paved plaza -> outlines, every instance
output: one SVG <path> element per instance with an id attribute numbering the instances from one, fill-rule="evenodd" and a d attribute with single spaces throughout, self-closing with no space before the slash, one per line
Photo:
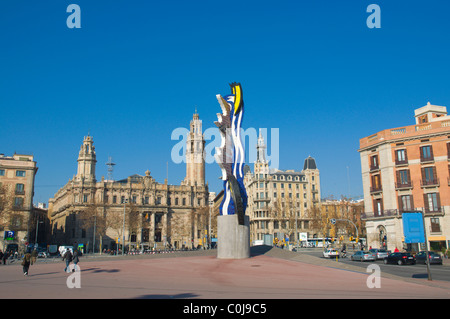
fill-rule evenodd
<path id="1" fill-rule="evenodd" d="M 408 279 L 382 274 L 380 288 L 368 288 L 367 283 L 369 273 L 363 272 L 360 268 L 299 253 L 295 253 L 275 248 L 252 248 L 252 257 L 247 259 L 233 260 L 216 259 L 216 250 L 172 253 L 165 254 L 118 257 L 105 256 L 99 257 L 82 257 L 79 265 L 81 270 L 78 274 L 64 272 L 64 262 L 59 258 L 52 261 L 39 261 L 30 268 L 28 277 L 24 276 L 19 262 L 9 265 L 0 267 L 0 298 L 5 299 L 27 298 L 52 299 L 110 299 L 114 298 L 153 299 L 302 299 L 354 298 L 371 299 L 383 298 L 420 299 L 450 298 L 450 282 L 436 281 L 429 282 L 425 279 Z M 80 288 L 68 288 L 67 281 L 71 279 L 73 284 L 77 275 Z"/>

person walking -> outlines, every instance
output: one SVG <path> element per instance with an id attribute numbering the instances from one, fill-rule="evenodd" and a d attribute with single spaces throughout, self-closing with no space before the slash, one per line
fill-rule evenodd
<path id="1" fill-rule="evenodd" d="M 28 252 L 26 253 L 25 254 L 22 263 L 23 268 L 23 272 L 24 276 L 28 276 L 28 270 L 29 272 L 30 263 L 32 266 L 32 257 L 30 253 Z"/>
<path id="2" fill-rule="evenodd" d="M 66 261 L 66 267 L 64 268 L 64 272 L 67 272 L 67 270 L 69 267 L 71 260 L 72 262 L 73 256 L 71 252 L 68 248 L 64 255 L 62 259 Z"/>
<path id="3" fill-rule="evenodd" d="M 75 250 L 73 254 L 73 256 L 72 260 L 74 264 L 73 272 L 76 271 L 77 265 L 79 261 L 79 251 L 77 250 Z"/>
<path id="4" fill-rule="evenodd" d="M 37 250 L 36 249 L 35 247 L 31 253 L 32 263 L 36 263 L 37 258 L 38 254 Z"/>
<path id="5" fill-rule="evenodd" d="M 9 251 L 5 251 L 2 257 L 3 264 L 6 265 L 8 256 L 9 255 L 8 252 Z"/>

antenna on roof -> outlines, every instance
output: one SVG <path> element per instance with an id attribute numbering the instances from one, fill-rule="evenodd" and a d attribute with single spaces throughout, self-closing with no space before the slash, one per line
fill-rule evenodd
<path id="1" fill-rule="evenodd" d="M 112 157 L 109 156 L 108 158 L 108 162 L 106 164 L 108 167 L 107 172 L 108 170 L 108 174 L 107 176 L 108 180 L 113 180 L 113 169 L 115 168 L 113 168 L 116 164 L 112 162 Z"/>

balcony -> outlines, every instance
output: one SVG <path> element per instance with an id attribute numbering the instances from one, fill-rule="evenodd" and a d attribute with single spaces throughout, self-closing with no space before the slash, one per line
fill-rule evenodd
<path id="1" fill-rule="evenodd" d="M 395 188 L 396 190 L 411 189 L 413 188 L 413 182 L 411 181 L 409 181 L 405 183 L 397 182 Z"/>
<path id="2" fill-rule="evenodd" d="M 426 180 L 421 180 L 421 186 L 422 188 L 431 187 L 438 187 L 440 186 L 439 179 L 437 178 L 432 178 L 434 179 Z"/>
<path id="3" fill-rule="evenodd" d="M 379 170 L 379 165 L 377 164 L 373 165 L 375 164 L 371 164 L 369 169 L 371 173 L 372 172 Z"/>
<path id="4" fill-rule="evenodd" d="M 379 218 L 394 217 L 398 217 L 401 215 L 398 211 L 397 209 L 390 209 L 388 210 L 383 210 L 379 212 L 365 212 L 361 214 L 361 219 L 368 219 Z"/>
<path id="5" fill-rule="evenodd" d="M 428 163 L 433 163 L 434 161 L 434 156 L 424 157 L 423 158 L 422 153 L 420 157 L 420 162 L 421 164 Z"/>
<path id="6" fill-rule="evenodd" d="M 395 165 L 398 166 L 408 165 L 408 160 L 395 160 Z"/>
<path id="7" fill-rule="evenodd" d="M 371 194 L 380 193 L 382 192 L 382 189 L 381 184 L 380 186 L 370 187 L 370 192 Z"/>

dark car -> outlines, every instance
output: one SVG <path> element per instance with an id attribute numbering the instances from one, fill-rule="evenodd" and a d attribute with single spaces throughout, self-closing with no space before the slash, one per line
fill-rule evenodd
<path id="1" fill-rule="evenodd" d="M 386 264 L 391 263 L 400 265 L 407 264 L 415 264 L 416 262 L 415 257 L 410 253 L 398 252 L 394 252 L 384 259 L 384 263 Z"/>
<path id="2" fill-rule="evenodd" d="M 429 251 L 429 258 L 430 264 L 441 264 L 442 266 L 442 259 L 440 255 L 434 252 Z M 426 253 L 427 252 L 423 251 L 415 255 L 416 261 L 417 262 L 418 262 L 426 264 Z"/>

